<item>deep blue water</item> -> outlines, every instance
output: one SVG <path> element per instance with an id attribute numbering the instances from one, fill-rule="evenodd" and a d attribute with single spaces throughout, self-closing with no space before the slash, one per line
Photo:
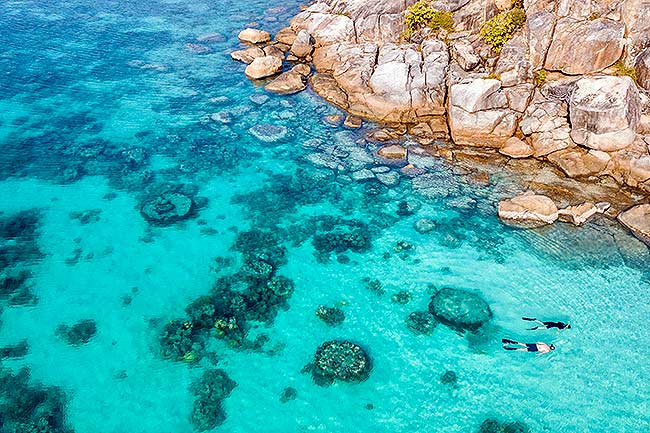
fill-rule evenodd
<path id="1" fill-rule="evenodd" d="M 325 115 L 341 114 L 309 91 L 289 97 L 272 96 L 243 76 L 244 65 L 232 61 L 228 53 L 238 48 L 237 31 L 252 24 L 277 32 L 299 9 L 298 1 L 97 1 L 5 1 L 0 11 L 0 304 L 0 432 L 190 432 L 204 429 L 217 432 L 477 432 L 484 419 L 525 423 L 531 432 L 641 432 L 650 430 L 647 383 L 650 377 L 647 360 L 650 281 L 647 248 L 609 221 L 600 219 L 579 230 L 560 223 L 542 230 L 520 231 L 501 225 L 494 210 L 499 199 L 518 191 L 512 182 L 495 172 L 488 185 L 432 156 L 416 160 L 428 172 L 414 181 L 373 156 L 378 144 L 365 141 L 366 128 L 356 132 L 326 123 Z M 443 286 L 479 292 L 494 313 L 490 324 L 479 333 L 459 333 L 439 323 L 430 335 L 415 335 L 404 323 L 410 312 L 426 310 L 432 295 Z M 320 386 L 304 368 L 323 342 L 344 338 L 361 345 L 373 362 L 367 381 Z M 499 342 L 502 337 L 555 343 L 557 350 L 545 356 L 503 351 Z M 571 331 L 525 331 L 524 315 L 572 321 Z M 330 327 L 315 315 L 319 305 L 340 308 L 346 320 Z M 220 336 L 214 308 L 229 310 L 237 324 Z M 165 216 L 163 197 L 186 209 L 181 221 Z M 373 168 L 385 180 L 353 181 L 353 172 Z M 268 132 L 271 124 L 282 137 L 272 143 L 257 138 L 254 127 Z M 414 224 L 425 217 L 436 227 L 426 234 L 415 230 Z M 146 219 L 144 209 L 160 209 L 164 220 Z M 450 369 L 456 373 L 456 384 L 443 383 L 441 376 Z"/>

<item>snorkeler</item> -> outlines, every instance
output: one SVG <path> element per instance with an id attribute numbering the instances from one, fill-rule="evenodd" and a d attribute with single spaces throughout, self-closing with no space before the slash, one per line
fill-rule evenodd
<path id="1" fill-rule="evenodd" d="M 502 341 L 503 347 L 505 350 L 509 350 L 529 352 L 538 352 L 538 354 L 544 354 L 556 349 L 553 344 L 549 345 L 545 343 L 541 342 L 533 343 L 523 343 L 503 338 Z M 511 347 L 513 346 L 519 346 L 517 347 Z"/>
<path id="2" fill-rule="evenodd" d="M 539 325 L 532 328 L 528 328 L 528 330 L 546 329 L 557 328 L 558 332 L 563 329 L 571 329 L 571 326 L 569 322 L 565 323 L 561 322 L 554 322 L 550 321 L 544 322 L 537 319 L 533 318 L 522 317 L 522 320 L 528 321 L 532 321 L 538 323 Z"/>

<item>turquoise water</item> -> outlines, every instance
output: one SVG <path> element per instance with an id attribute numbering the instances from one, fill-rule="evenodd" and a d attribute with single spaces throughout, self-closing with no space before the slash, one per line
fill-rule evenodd
<path id="1" fill-rule="evenodd" d="M 378 145 L 364 141 L 365 131 L 351 131 L 325 123 L 323 116 L 339 113 L 308 91 L 288 98 L 269 95 L 243 76 L 244 65 L 233 62 L 228 54 L 239 46 L 236 33 L 252 22 L 276 32 L 299 10 L 299 2 L 225 1 L 73 2 L 53 1 L 7 1 L 0 10 L 0 214 L 3 230 L 0 263 L 3 280 L 29 271 L 20 296 L 2 292 L 0 346 L 29 345 L 27 353 L 2 358 L 0 431 L 30 431 L 14 424 L 18 389 L 32 409 L 39 404 L 38 388 L 66 393 L 57 407 L 67 427 L 77 432 L 192 432 L 193 384 L 209 369 L 222 368 L 237 385 L 221 404 L 226 417 L 214 432 L 476 432 L 485 418 L 526 423 L 532 432 L 641 432 L 650 430 L 647 353 L 650 282 L 648 249 L 604 218 L 578 230 L 566 225 L 525 232 L 503 226 L 495 216 L 495 203 L 516 189 L 496 174 L 488 186 L 432 157 L 418 161 L 431 172 L 426 182 L 401 177 L 398 185 L 353 181 L 348 174 L 358 168 L 381 166 L 371 155 Z M 233 347 L 209 331 L 196 363 L 167 359 L 161 354 L 160 335 L 169 320 L 186 319 L 185 307 L 199 296 L 210 294 L 219 278 L 238 273 L 244 258 L 232 245 L 253 229 L 274 235 L 273 246 L 287 248 L 277 273 L 293 280 L 293 293 L 259 320 L 247 319 L 247 341 L 261 343 L 253 347 Z M 404 324 L 409 312 L 426 310 L 435 286 L 478 290 L 495 314 L 490 325 L 479 334 L 460 334 L 439 324 L 430 336 L 413 334 Z M 374 366 L 367 381 L 319 386 L 303 371 L 322 342 L 345 338 L 363 346 Z M 142 205 L 166 191 L 179 191 L 194 201 L 187 219 L 167 225 L 149 223 L 141 214 Z M 313 241 L 334 226 L 337 231 L 356 227 L 371 245 L 360 252 L 317 253 Z M 503 351 L 499 342 L 502 337 L 555 343 L 557 350 L 545 356 Z M 528 333 L 522 315 L 572 321 L 571 331 Z M 84 343 L 69 344 L 58 326 L 93 319 L 97 331 Z M 314 314 L 319 305 L 340 306 L 346 319 L 339 327 L 329 327 Z M 286 136 L 274 142 L 259 140 L 248 129 L 268 124 L 286 128 Z M 437 228 L 423 235 L 413 228 L 420 218 L 434 219 Z M 27 368 L 31 376 L 22 389 L 6 379 Z M 413 299 L 404 305 L 391 301 L 392 294 L 408 290 Z M 455 386 L 443 384 L 439 377 L 449 369 L 459 377 Z M 382 281 L 384 295 L 368 289 L 368 278 Z M 295 388 L 296 399 L 280 401 L 285 387 Z M 397 211 L 403 200 L 416 210 L 411 216 Z M 413 244 L 413 249 L 399 251 L 399 242 Z M 28 423 L 30 410 L 18 417 Z"/>

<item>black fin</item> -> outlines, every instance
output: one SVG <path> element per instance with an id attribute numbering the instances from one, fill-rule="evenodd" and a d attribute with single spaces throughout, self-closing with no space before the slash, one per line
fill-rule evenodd
<path id="1" fill-rule="evenodd" d="M 522 317 L 522 320 L 529 321 L 537 321 L 537 319 L 535 318 Z"/>
<path id="2" fill-rule="evenodd" d="M 503 338 L 502 341 L 503 344 L 519 344 L 517 343 L 519 342 L 515 341 L 508 339 Z"/>

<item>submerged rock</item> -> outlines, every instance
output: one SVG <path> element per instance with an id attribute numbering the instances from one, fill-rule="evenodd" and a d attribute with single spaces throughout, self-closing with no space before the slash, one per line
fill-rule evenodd
<path id="1" fill-rule="evenodd" d="M 650 204 L 643 204 L 632 207 L 619 215 L 617 219 L 639 239 L 650 246 Z"/>
<path id="2" fill-rule="evenodd" d="M 370 358 L 362 348 L 358 345 L 349 341 L 332 340 L 324 343 L 318 348 L 314 358 L 314 362 L 311 370 L 314 381 L 321 386 L 326 386 L 331 384 L 335 381 L 352 382 L 360 382 L 366 380 L 369 376 L 372 367 Z"/>
<path id="3" fill-rule="evenodd" d="M 492 317 L 492 313 L 490 308 L 486 301 L 477 294 L 464 290 L 448 288 L 443 288 L 433 296 L 429 305 L 429 311 L 440 322 L 448 326 L 461 331 L 476 331 L 490 321 Z"/>
<path id="4" fill-rule="evenodd" d="M 264 142 L 271 143 L 279 141 L 286 137 L 288 133 L 288 129 L 283 126 L 279 126 L 268 124 L 259 124 L 250 128 L 249 132 L 258 139 Z"/>
<path id="5" fill-rule="evenodd" d="M 179 192 L 167 192 L 146 201 L 141 208 L 141 215 L 150 223 L 156 225 L 169 225 L 187 218 L 191 215 L 194 205 L 192 198 Z"/>

